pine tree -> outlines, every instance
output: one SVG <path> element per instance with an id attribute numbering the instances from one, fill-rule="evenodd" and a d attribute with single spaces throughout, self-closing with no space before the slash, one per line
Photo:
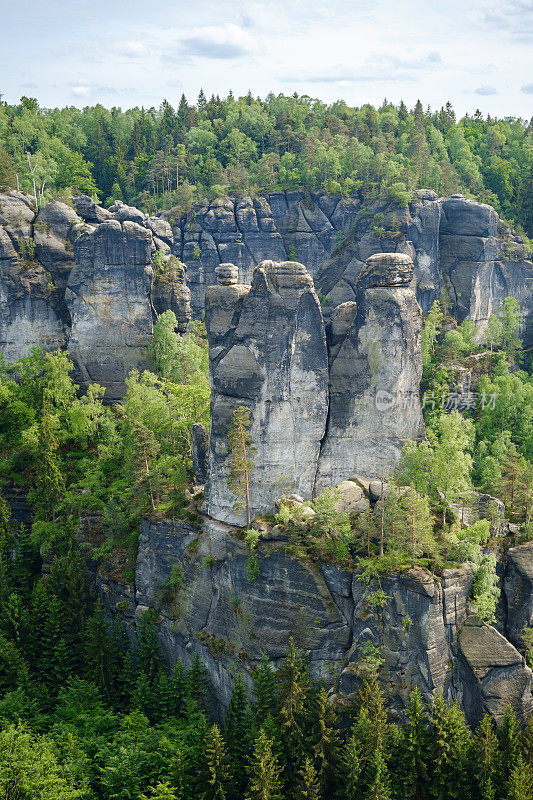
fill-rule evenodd
<path id="1" fill-rule="evenodd" d="M 214 724 L 208 733 L 206 744 L 206 757 L 208 773 L 208 788 L 204 796 L 205 800 L 225 800 L 229 775 L 229 761 L 225 743 L 219 728 L 217 724 Z"/>
<path id="2" fill-rule="evenodd" d="M 240 406 L 233 412 L 228 432 L 228 440 L 230 455 L 230 472 L 228 483 L 230 490 L 238 497 L 244 498 L 247 522 L 249 528 L 251 524 L 250 493 L 250 474 L 253 468 L 253 456 L 256 452 L 250 433 L 251 422 L 250 415 L 250 409 L 244 406 Z"/>
<path id="3" fill-rule="evenodd" d="M 249 769 L 249 782 L 245 800 L 282 800 L 282 793 L 281 770 L 276 756 L 273 751 L 273 743 L 263 728 L 261 728 L 254 745 L 253 755 Z"/>

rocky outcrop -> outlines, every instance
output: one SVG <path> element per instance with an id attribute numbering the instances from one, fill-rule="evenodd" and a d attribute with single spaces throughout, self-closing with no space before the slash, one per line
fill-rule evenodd
<path id="1" fill-rule="evenodd" d="M 527 720 L 533 711 L 533 699 L 531 694 L 532 672 L 525 664 L 523 657 L 510 642 L 493 627 L 486 624 L 476 615 L 470 615 L 466 620 L 459 634 L 458 640 L 459 650 L 459 673 L 462 686 L 463 706 L 470 722 L 476 725 L 487 712 L 500 724 L 508 705 L 514 709 L 521 720 Z"/>
<path id="2" fill-rule="evenodd" d="M 402 253 L 411 256 L 414 266 L 413 288 L 425 313 L 444 286 L 450 297 L 453 312 L 461 319 L 467 316 L 479 322 L 482 329 L 488 317 L 509 294 L 518 298 L 526 318 L 525 341 L 533 344 L 533 267 L 523 242 L 504 227 L 493 209 L 458 196 L 439 198 L 430 190 L 420 190 L 416 199 L 405 208 L 384 199 L 372 199 L 361 193 L 349 199 L 299 191 L 275 192 L 261 198 L 224 198 L 197 206 L 181 217 L 175 210 L 153 217 L 118 201 L 106 210 L 86 195 L 73 199 L 74 209 L 57 202 L 45 205 L 36 216 L 31 199 L 15 191 L 0 197 L 0 345 L 8 361 L 14 361 L 39 342 L 49 350 L 66 344 L 73 321 L 64 295 L 74 260 L 73 243 L 86 226 L 96 227 L 108 221 L 135 223 L 150 232 L 152 253 L 161 250 L 170 266 L 166 273 L 157 270 L 147 302 L 154 316 L 171 307 L 183 331 L 191 312 L 198 317 L 203 313 L 206 286 L 216 285 L 216 268 L 229 261 L 237 266 L 239 283 L 250 285 L 254 268 L 263 260 L 297 260 L 305 264 L 316 285 L 325 317 L 329 319 L 337 306 L 356 299 L 358 277 L 368 258 L 375 253 Z M 172 254 L 187 265 L 187 287 L 168 258 Z M 116 278 L 117 291 L 123 284 L 119 269 Z M 140 285 L 137 293 L 144 296 L 144 287 Z"/>
<path id="3" fill-rule="evenodd" d="M 339 306 L 332 318 L 329 328 L 329 414 L 326 434 L 321 449 L 316 482 L 316 490 L 334 485 L 356 474 L 378 477 L 391 475 L 397 465 L 404 442 L 422 437 L 424 429 L 419 396 L 419 388 L 422 370 L 421 347 L 421 311 L 410 285 L 413 275 L 413 265 L 409 256 L 402 254 L 378 254 L 369 258 L 359 277 L 357 285 L 357 302 Z"/>
<path id="4" fill-rule="evenodd" d="M 169 308 L 176 314 L 179 333 L 184 332 L 190 319 L 190 293 L 185 281 L 185 267 L 170 253 L 173 242 L 172 229 L 166 220 L 145 215 L 137 209 L 117 203 L 107 211 L 86 195 L 73 199 L 75 209 L 56 200 L 43 206 L 37 214 L 29 198 L 16 192 L 0 196 L 0 346 L 7 361 L 12 362 L 29 352 L 32 345 L 43 345 L 48 351 L 67 346 L 75 362 L 77 379 L 83 385 L 94 379 L 106 388 L 105 401 L 120 399 L 124 390 L 124 379 L 131 368 L 146 366 L 146 345 L 151 333 L 153 319 Z M 156 274 L 152 275 L 152 263 L 157 250 L 162 252 L 156 260 Z"/>
<path id="5" fill-rule="evenodd" d="M 61 316 L 55 296 L 52 274 L 36 259 L 33 226 L 35 211 L 29 199 L 19 193 L 0 195 L 0 348 L 8 364 L 27 354 L 33 346 L 42 344 L 48 349 L 52 350 L 64 345 L 66 338 L 66 322 Z"/>
<path id="6" fill-rule="evenodd" d="M 507 565 L 503 586 L 507 615 L 506 613 L 507 622 L 505 633 L 512 643 L 519 648 L 523 647 L 523 633 L 525 628 L 533 625 L 533 542 L 507 550 Z"/>
<path id="7" fill-rule="evenodd" d="M 245 523 L 245 512 L 237 507 L 238 499 L 227 486 L 231 468 L 228 433 L 233 413 L 241 406 L 249 410 L 251 417 L 251 435 L 255 449 L 254 466 L 250 473 L 250 497 L 252 516 L 273 511 L 275 500 L 283 494 L 294 492 L 308 497 L 312 494 L 320 445 L 324 432 L 328 407 L 327 396 L 328 366 L 323 321 L 313 283 L 305 267 L 300 263 L 264 261 L 254 270 L 251 287 L 233 283 L 236 277 L 229 264 L 220 269 L 220 285 L 208 288 L 206 295 L 206 320 L 210 349 L 211 410 L 209 479 L 206 492 L 206 509 L 210 516 L 226 522 Z"/>
<path id="8" fill-rule="evenodd" d="M 312 676 L 325 682 L 339 698 L 349 697 L 360 684 L 362 645 L 372 642 L 384 660 L 380 678 L 392 715 L 403 715 L 411 687 L 418 686 L 429 704 L 435 693 L 442 693 L 447 700 L 458 699 L 473 725 L 485 711 L 498 720 L 509 702 L 522 720 L 531 712 L 531 673 L 512 644 L 496 631 L 470 614 L 468 596 L 473 573 L 468 566 L 444 570 L 441 580 L 420 569 L 384 576 L 380 585 L 387 597 L 383 609 L 373 609 L 370 594 L 376 587 L 359 579 L 358 575 L 330 564 L 319 564 L 292 556 L 282 535 L 272 535 L 262 540 L 256 552 L 260 576 L 252 580 L 247 570 L 248 549 L 230 526 L 207 519 L 200 529 L 179 521 L 143 521 L 133 590 L 100 574 L 97 581 L 108 613 L 121 616 L 131 636 L 142 613 L 151 608 L 158 613 L 158 632 L 169 666 L 179 658 L 189 665 L 197 652 L 208 669 L 219 713 L 227 707 L 236 675 L 242 672 L 247 679 L 264 654 L 276 666 L 287 652 L 291 635 L 306 652 Z M 180 581 L 171 581 L 171 574 L 180 576 Z"/>
<path id="9" fill-rule="evenodd" d="M 106 399 L 113 401 L 121 398 L 125 389 L 124 382 L 131 369 L 143 367 L 146 346 L 152 330 L 152 314 L 149 300 L 153 276 L 151 264 L 151 236 L 149 231 L 136 223 L 128 221 L 107 220 L 92 231 L 81 235 L 75 243 L 76 263 L 70 274 L 66 294 L 66 302 L 70 312 L 72 323 L 67 345 L 77 367 L 77 380 L 83 388 L 93 381 L 106 387 Z"/>
<path id="10" fill-rule="evenodd" d="M 324 299 L 324 311 L 329 314 L 337 305 L 355 300 L 357 278 L 368 257 L 379 252 L 406 253 L 412 257 L 415 267 L 417 298 L 425 314 L 445 286 L 450 297 L 452 310 L 461 320 L 468 316 L 482 325 L 509 293 L 519 299 L 526 318 L 525 338 L 528 343 L 533 343 L 533 301 L 531 287 L 533 266 L 523 242 L 504 227 L 493 208 L 456 195 L 448 199 L 439 197 L 431 190 L 419 190 L 416 199 L 405 208 L 383 199 L 371 199 L 361 193 L 355 197 L 345 198 L 300 191 L 275 192 L 262 198 L 226 198 L 200 204 L 174 223 L 174 251 L 187 265 L 194 314 L 202 314 L 206 286 L 215 283 L 215 269 L 220 262 L 230 261 L 238 266 L 240 283 L 250 283 L 253 267 L 265 259 L 295 258 L 305 264 Z"/>

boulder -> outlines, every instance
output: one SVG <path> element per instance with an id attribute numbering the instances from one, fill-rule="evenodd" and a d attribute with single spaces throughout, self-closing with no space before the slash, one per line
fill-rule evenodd
<path id="1" fill-rule="evenodd" d="M 512 707 L 522 722 L 526 722 L 533 710 L 531 691 L 532 674 L 521 655 L 511 643 L 493 627 L 485 623 L 474 614 L 467 618 L 458 636 L 460 673 L 464 686 L 463 704 L 469 720 L 475 725 L 487 712 L 500 724 L 508 706 Z"/>

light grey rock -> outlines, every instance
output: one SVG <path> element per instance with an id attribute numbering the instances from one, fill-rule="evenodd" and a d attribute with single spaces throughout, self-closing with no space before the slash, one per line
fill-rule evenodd
<path id="1" fill-rule="evenodd" d="M 320 442 L 323 436 L 327 412 L 327 354 L 323 322 L 312 280 L 304 266 L 295 262 L 265 261 L 255 269 L 251 288 L 235 285 L 210 287 L 206 294 L 206 320 L 210 349 L 210 371 L 212 391 L 210 437 L 210 469 L 206 507 L 210 516 L 228 522 L 244 524 L 244 511 L 234 510 L 237 499 L 227 486 L 230 472 L 228 432 L 233 412 L 240 406 L 248 407 L 251 415 L 251 434 L 256 451 L 254 468 L 250 477 L 252 516 L 273 511 L 276 499 L 293 491 L 309 499 L 312 493 Z"/>
<path id="2" fill-rule="evenodd" d="M 461 677 L 465 686 L 464 695 L 465 710 L 470 721 L 475 725 L 485 713 L 489 713 L 499 724 L 508 706 L 513 708 L 522 722 L 526 722 L 533 710 L 531 691 L 532 675 L 523 658 L 513 645 L 493 627 L 484 623 L 474 614 L 467 618 L 458 636 Z"/>
<path id="3" fill-rule="evenodd" d="M 132 368 L 142 368 L 145 364 L 146 346 L 152 331 L 152 311 L 150 301 L 153 273 L 151 266 L 151 231 L 128 220 L 122 224 L 115 220 L 108 220 L 99 225 L 93 232 L 81 235 L 75 242 L 76 264 L 69 277 L 66 299 L 72 321 L 68 343 L 68 348 L 75 361 L 77 381 L 85 388 L 90 381 L 106 386 L 106 401 L 113 401 L 121 398 L 124 392 L 124 381 Z"/>
<path id="4" fill-rule="evenodd" d="M 334 337 L 330 345 L 330 395 L 328 425 L 325 438 L 322 444 L 316 480 L 316 491 L 337 484 L 355 474 L 378 478 L 389 476 L 395 470 L 405 441 L 421 438 L 424 430 L 419 391 L 422 368 L 421 351 L 421 312 L 413 290 L 407 285 L 394 285 L 394 281 L 408 282 L 414 266 L 402 255 L 383 254 L 380 258 L 370 258 L 362 278 L 363 288 L 357 293 L 357 313 L 341 345 Z M 393 285 L 379 285 L 384 280 L 391 280 Z"/>
<path id="5" fill-rule="evenodd" d="M 96 201 L 86 195 L 82 195 L 72 199 L 77 213 L 82 219 L 91 224 L 98 224 L 112 218 L 111 212 L 104 208 L 97 205 Z"/>
<path id="6" fill-rule="evenodd" d="M 153 309 L 157 316 L 168 310 L 174 311 L 177 321 L 177 330 L 181 333 L 185 332 L 191 319 L 191 295 L 186 280 L 186 268 L 174 255 L 169 255 L 164 258 L 163 266 L 156 272 L 151 291 L 151 301 Z"/>

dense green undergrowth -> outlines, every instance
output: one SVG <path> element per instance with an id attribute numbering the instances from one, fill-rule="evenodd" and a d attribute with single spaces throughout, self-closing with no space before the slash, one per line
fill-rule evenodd
<path id="1" fill-rule="evenodd" d="M 307 96 L 268 95 L 265 100 L 249 96 L 206 99 L 202 91 L 196 103 L 190 104 L 183 95 L 175 109 L 166 99 L 159 108 L 106 109 L 100 105 L 83 108 L 44 109 L 35 98 L 22 97 L 18 106 L 0 102 L 0 189 L 19 187 L 36 196 L 40 204 L 51 198 L 69 198 L 73 191 L 96 195 L 106 204 L 118 199 L 152 210 L 176 208 L 176 213 L 188 209 L 194 201 L 230 194 L 254 194 L 281 189 L 302 189 L 348 196 L 361 191 L 367 196 L 383 196 L 406 206 L 417 188 L 429 188 L 444 196 L 459 191 L 493 205 L 505 217 L 533 237 L 533 136 L 531 124 L 521 119 L 484 117 L 479 111 L 458 121 L 450 103 L 438 111 L 425 110 L 419 100 L 412 110 L 385 102 L 378 109 L 368 104 L 356 109 L 341 101 L 329 105 Z"/>

